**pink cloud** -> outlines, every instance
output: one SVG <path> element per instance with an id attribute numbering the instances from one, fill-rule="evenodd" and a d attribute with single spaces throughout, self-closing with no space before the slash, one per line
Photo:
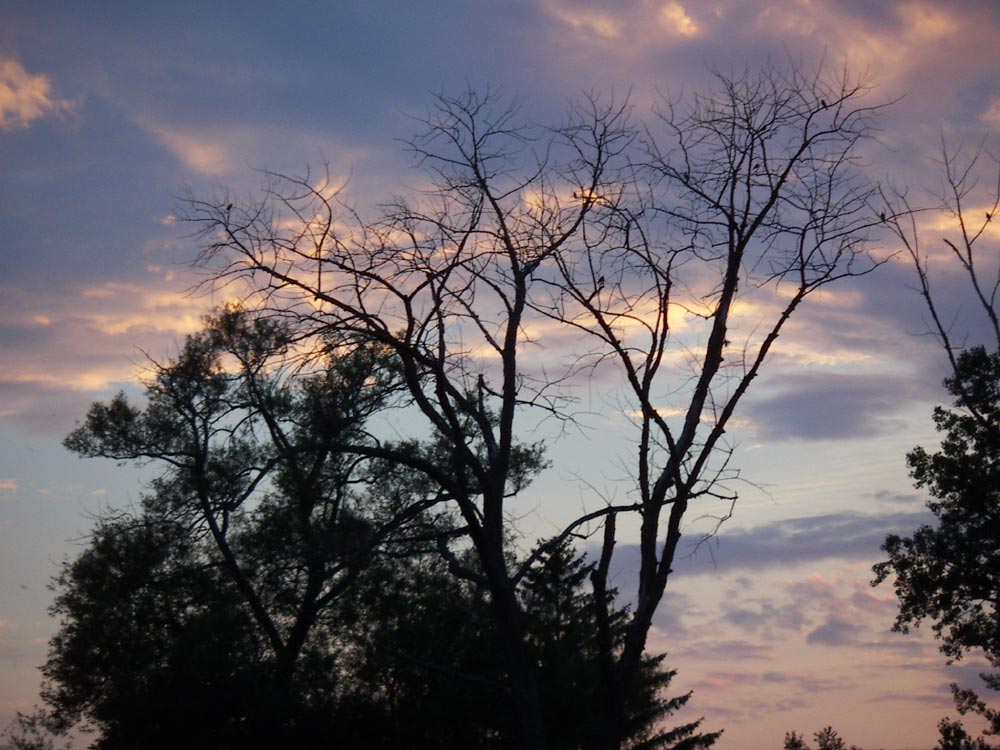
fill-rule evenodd
<path id="1" fill-rule="evenodd" d="M 51 115 L 64 114 L 73 110 L 72 102 L 54 96 L 51 83 L 47 76 L 39 74 L 30 74 L 17 60 L 3 58 L 0 62 L 0 130 L 24 128 L 28 127 L 35 121 Z"/>

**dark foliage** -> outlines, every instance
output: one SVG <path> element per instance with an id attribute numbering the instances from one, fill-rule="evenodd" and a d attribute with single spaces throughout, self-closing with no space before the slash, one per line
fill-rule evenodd
<path id="1" fill-rule="evenodd" d="M 435 496 L 368 493 L 370 462 L 338 449 L 344 443 L 371 446 L 365 421 L 388 405 L 395 385 L 390 360 L 376 347 L 344 348 L 329 340 L 302 353 L 280 322 L 228 308 L 208 321 L 205 330 L 188 338 L 178 356 L 167 364 L 154 363 L 141 409 L 122 396 L 92 406 L 85 423 L 67 437 L 66 446 L 80 455 L 153 465 L 160 470 L 138 511 L 102 519 L 82 556 L 63 568 L 53 612 L 62 622 L 44 671 L 51 684 L 46 697 L 63 726 L 85 717 L 101 731 L 101 748 L 172 746 L 185 717 L 206 728 L 193 740 L 207 747 L 245 747 L 301 734 L 327 706 L 331 682 L 329 614 L 375 554 L 388 554 L 414 535 L 436 527 Z"/>
<path id="2" fill-rule="evenodd" d="M 477 563 L 460 541 L 464 532 L 441 505 L 450 498 L 425 476 L 380 457 L 381 444 L 368 434 L 365 421 L 388 406 L 395 390 L 392 362 L 376 349 L 332 347 L 301 360 L 293 357 L 294 343 L 280 324 L 227 309 L 187 341 L 175 361 L 155 367 L 141 409 L 120 395 L 107 404 L 97 404 L 65 443 L 78 454 L 152 464 L 162 469 L 138 509 L 102 516 L 78 557 L 65 563 L 53 586 L 60 629 L 50 643 L 43 712 L 20 722 L 21 735 L 47 742 L 81 724 L 94 727 L 96 750 L 191 748 L 514 748 L 518 743 L 506 670 L 497 642 L 493 597 L 477 575 L 455 577 L 453 567 L 475 572 Z M 600 673 L 596 634 L 598 611 L 612 611 L 613 648 L 620 648 L 627 611 L 597 600 L 586 588 L 592 570 L 564 540 L 541 546 L 518 592 L 528 652 L 538 671 L 547 730 L 555 750 L 583 747 L 592 737 Z M 712 746 L 719 733 L 698 734 L 699 720 L 666 731 L 662 723 L 689 699 L 662 696 L 673 676 L 659 657 L 647 657 L 627 701 L 627 747 L 695 750 Z M 542 465 L 541 447 L 513 444 L 511 461 L 512 492 L 526 485 Z M 426 461 L 447 461 L 437 442 L 407 446 Z M 475 477 L 459 480 L 474 493 Z"/>
<path id="3" fill-rule="evenodd" d="M 365 611 L 355 635 L 368 645 L 356 672 L 360 690 L 346 712 L 358 718 L 352 736 L 367 734 L 376 747 L 396 747 L 413 742 L 424 748 L 516 748 L 518 744 L 510 721 L 501 654 L 489 646 L 496 641 L 486 590 L 450 576 L 437 559 L 430 558 L 398 564 L 366 580 L 371 587 L 357 591 Z M 592 568 L 564 542 L 551 548 L 528 572 L 522 594 L 530 652 L 538 667 L 547 734 L 555 750 L 585 747 L 595 734 L 596 717 L 586 708 L 595 704 L 600 673 L 594 637 L 596 622 L 593 594 L 585 586 Z M 697 750 L 711 747 L 722 732 L 699 734 L 700 720 L 668 729 L 663 723 L 687 702 L 690 694 L 669 698 L 664 695 L 675 673 L 662 667 L 663 656 L 646 658 L 636 688 L 629 698 L 627 749 Z M 616 641 L 620 642 L 626 611 L 616 609 Z M 379 737 L 371 739 L 371 714 L 378 716 Z M 368 700 L 367 711 L 358 713 L 358 705 Z"/>
<path id="4" fill-rule="evenodd" d="M 187 746 L 237 748 L 262 731 L 269 716 L 259 709 L 268 704 L 269 663 L 267 648 L 244 611 L 239 594 L 192 543 L 187 530 L 177 524 L 124 517 L 99 523 L 86 550 L 62 571 L 55 584 L 57 596 L 52 613 L 61 618 L 62 626 L 50 644 L 50 657 L 43 670 L 48 686 L 44 695 L 58 727 L 68 728 L 84 718 L 99 728 L 101 750 Z"/>
<path id="5" fill-rule="evenodd" d="M 910 537 L 888 536 L 883 548 L 890 559 L 875 566 L 876 584 L 892 576 L 901 607 L 893 629 L 903 631 L 929 620 L 945 654 L 956 661 L 971 651 L 984 655 L 993 668 L 1000 668 L 1000 471 L 1000 355 L 978 347 L 958 354 L 954 376 L 944 382 L 954 399 L 954 410 L 938 407 L 933 414 L 938 431 L 944 433 L 939 453 L 929 453 L 919 446 L 907 456 L 917 486 L 926 488 L 934 498 L 927 504 L 938 520 L 937 526 L 924 525 Z M 959 711 L 979 713 L 991 723 L 991 733 L 1000 733 L 1000 714 L 983 703 L 972 692 L 953 686 Z M 995 673 L 982 675 L 988 687 L 1000 690 L 1000 677 Z"/>
<path id="6" fill-rule="evenodd" d="M 55 584 L 58 595 L 54 609 L 64 624 L 49 648 L 46 724 L 59 732 L 85 719 L 99 729 L 95 748 L 247 748 L 283 746 L 357 748 L 514 748 L 500 655 L 490 648 L 493 627 L 484 590 L 450 576 L 438 557 L 416 554 L 400 560 L 381 559 L 359 576 L 356 586 L 321 623 L 298 661 L 291 700 L 275 694 L 275 660 L 232 584 L 209 561 L 211 548 L 180 526 L 125 516 L 100 522 L 83 554 L 66 566 Z M 598 674 L 591 631 L 595 626 L 592 596 L 584 587 L 590 567 L 564 543 L 531 569 L 524 596 L 532 652 L 539 666 L 549 732 L 557 748 L 582 748 L 593 730 L 593 716 L 583 709 L 595 699 Z M 667 697 L 663 694 L 675 673 L 662 667 L 663 656 L 647 658 L 629 706 L 629 749 L 691 750 L 711 747 L 720 733 L 698 734 L 700 720 L 669 729 L 663 724 L 690 696 Z"/>
<path id="7" fill-rule="evenodd" d="M 938 723 L 939 737 L 935 750 L 996 750 L 996 746 L 990 744 L 982 737 L 974 738 L 968 734 L 960 722 L 945 717 Z"/>
<path id="8" fill-rule="evenodd" d="M 848 750 L 847 746 L 837 731 L 831 726 L 827 726 L 813 735 L 817 745 L 817 750 Z M 792 731 L 786 733 L 783 746 L 784 750 L 811 750 L 803 736 Z M 851 745 L 849 750 L 861 750 L 855 746 Z"/>

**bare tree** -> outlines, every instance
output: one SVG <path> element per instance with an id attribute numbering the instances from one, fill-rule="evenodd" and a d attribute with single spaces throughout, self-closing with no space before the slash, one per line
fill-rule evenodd
<path id="1" fill-rule="evenodd" d="M 1000 221 L 1000 160 L 988 151 L 984 140 L 969 150 L 962 144 L 951 146 L 942 137 L 939 162 L 941 182 L 936 205 L 931 207 L 913 206 L 904 191 L 888 189 L 882 191 L 886 220 L 903 245 L 913 264 L 918 280 L 917 290 L 923 299 L 929 314 L 932 333 L 937 336 L 947 356 L 952 372 L 957 371 L 957 356 L 968 344 L 969 326 L 976 324 L 974 319 L 965 318 L 968 325 L 956 332 L 954 327 L 960 314 L 969 315 L 969 311 L 944 310 L 932 291 L 932 262 L 920 244 L 919 220 L 933 210 L 943 212 L 952 227 L 952 236 L 940 238 L 944 252 L 938 260 L 956 267 L 966 277 L 973 314 L 986 323 L 986 335 L 990 345 L 1000 349 L 1000 318 L 997 310 L 1000 292 L 1000 265 L 993 260 L 989 247 L 984 251 L 981 245 L 994 221 Z"/>
<path id="2" fill-rule="evenodd" d="M 638 432 L 634 465 L 636 512 L 640 519 L 638 595 L 624 647 L 619 655 L 606 650 L 604 689 L 607 735 L 601 747 L 616 748 L 621 734 L 621 695 L 635 674 L 651 623 L 671 572 L 690 503 L 702 497 L 736 500 L 725 482 L 732 449 L 723 440 L 731 419 L 788 320 L 809 294 L 838 280 L 870 272 L 880 263 L 867 252 L 871 231 L 880 221 L 869 208 L 875 189 L 862 173 L 859 143 L 873 136 L 878 107 L 865 104 L 865 80 L 812 78 L 795 69 L 731 77 L 718 75 L 719 91 L 695 98 L 686 109 L 668 102 L 659 115 L 662 133 L 647 131 L 648 161 L 644 166 L 651 192 L 641 217 L 615 205 L 605 205 L 608 231 L 617 235 L 609 253 L 606 241 L 558 255 L 557 295 L 548 313 L 592 337 L 595 366 L 616 364 Z M 601 557 L 592 582 L 604 591 L 615 541 L 614 513 L 607 519 Z"/>
<path id="3" fill-rule="evenodd" d="M 599 615 L 605 680 L 594 701 L 604 726 L 594 746 L 619 749 L 623 735 L 623 699 L 639 668 L 652 618 L 665 588 L 688 507 L 699 496 L 730 496 L 723 484 L 731 448 L 722 442 L 726 427 L 787 320 L 807 295 L 826 284 L 869 271 L 878 263 L 865 252 L 872 187 L 858 174 L 858 144 L 873 133 L 877 108 L 865 103 L 865 82 L 808 76 L 799 70 L 719 78 L 719 92 L 696 98 L 684 113 L 669 103 L 659 116 L 664 135 L 632 126 L 629 106 L 586 100 L 560 128 L 529 128 L 490 94 L 437 99 L 424 134 L 410 143 L 419 163 L 432 175 L 432 188 L 410 200 L 396 199 L 377 221 L 364 221 L 325 182 L 272 176 L 263 200 L 235 209 L 229 196 L 190 201 L 187 214 L 209 241 L 200 259 L 219 282 L 246 278 L 274 314 L 291 315 L 301 336 L 333 329 L 347 342 L 376 342 L 394 353 L 410 400 L 447 450 L 432 457 L 388 441 L 337 447 L 409 465 L 436 482 L 461 514 L 478 563 L 475 570 L 462 565 L 446 543 L 441 546 L 455 574 L 482 581 L 490 592 L 523 748 L 547 746 L 534 668 L 527 654 L 516 589 L 526 570 L 552 546 L 603 521 L 604 546 L 592 581 L 604 603 L 619 514 L 637 514 L 641 521 L 639 593 L 622 650 L 613 649 L 607 606 Z M 544 461 L 541 446 L 519 442 L 517 435 L 532 409 L 565 420 L 580 369 L 616 365 L 637 413 L 635 496 L 620 505 L 605 504 L 579 516 L 552 540 L 513 563 L 506 553 L 515 531 L 510 520 L 510 499 Z M 525 358 L 531 347 L 573 330 L 590 342 L 587 357 L 570 357 L 563 368 L 544 370 Z M 707 333 L 702 344 L 674 335 L 679 315 Z M 748 321 L 737 312 L 743 299 L 756 299 L 772 316 Z M 691 369 L 677 369 L 670 350 L 678 345 Z"/>

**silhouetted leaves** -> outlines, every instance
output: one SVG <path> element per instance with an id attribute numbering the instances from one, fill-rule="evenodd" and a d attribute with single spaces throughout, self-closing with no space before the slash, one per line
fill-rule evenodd
<path id="1" fill-rule="evenodd" d="M 976 346 L 957 355 L 955 374 L 944 383 L 954 400 L 954 410 L 936 407 L 934 417 L 938 431 L 944 434 L 939 453 L 929 453 L 918 446 L 907 457 L 917 486 L 927 488 L 933 498 L 927 504 L 938 520 L 937 526 L 922 525 L 911 537 L 888 536 L 883 548 L 890 559 L 875 566 L 876 584 L 892 576 L 901 607 L 893 629 L 904 631 L 929 619 L 945 653 L 950 659 L 959 659 L 971 651 L 981 652 L 994 668 L 1000 668 L 1000 470 L 1000 355 Z M 1000 733 L 1000 714 L 979 701 L 974 693 L 953 687 L 960 712 L 977 712 L 991 722 L 991 733 Z M 982 675 L 990 688 L 997 689 L 1000 683 L 996 675 Z"/>

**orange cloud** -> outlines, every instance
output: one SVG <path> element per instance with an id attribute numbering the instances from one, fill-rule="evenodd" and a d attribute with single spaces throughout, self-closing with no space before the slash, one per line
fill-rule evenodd
<path id="1" fill-rule="evenodd" d="M 567 6 L 556 0 L 545 3 L 546 10 L 561 21 L 583 36 L 598 37 L 605 40 L 620 40 L 624 31 L 624 24 L 617 15 L 599 10 Z"/>
<path id="2" fill-rule="evenodd" d="M 49 116 L 72 111 L 72 103 L 53 96 L 51 83 L 46 75 L 28 73 L 19 62 L 11 59 L 0 60 L 0 129 L 28 128 L 33 121 Z"/>
<path id="3" fill-rule="evenodd" d="M 551 16 L 569 28 L 586 42 L 596 42 L 601 44 L 614 43 L 621 54 L 630 55 L 636 51 L 636 45 L 659 44 L 666 38 L 676 37 L 689 38 L 702 35 L 703 28 L 688 12 L 684 5 L 676 0 L 659 3 L 646 2 L 620 4 L 602 3 L 603 7 L 584 7 L 570 0 L 544 0 L 543 7 Z"/>
<path id="4" fill-rule="evenodd" d="M 181 128 L 173 127 L 154 122 L 147 117 L 136 118 L 136 124 L 156 139 L 187 167 L 203 175 L 215 176 L 227 173 L 232 169 L 236 162 L 229 148 L 221 143 L 208 138 L 204 133 L 197 133 Z"/>
<path id="5" fill-rule="evenodd" d="M 946 9 L 934 7 L 930 3 L 914 2 L 905 5 L 900 8 L 899 14 L 905 21 L 907 25 L 908 37 L 914 41 L 932 41 L 955 34 L 961 28 L 959 23 Z"/>
<path id="6" fill-rule="evenodd" d="M 24 345 L 3 363 L 0 380 L 8 390 L 1 399 L 0 416 L 12 416 L 30 405 L 54 400 L 53 392 L 59 392 L 64 400 L 67 392 L 103 391 L 112 383 L 132 381 L 137 377 L 136 348 L 156 354 L 172 350 L 183 336 L 201 329 L 205 315 L 229 297 L 222 295 L 189 295 L 177 284 L 159 283 L 111 282 L 85 288 L 68 300 L 43 302 L 45 309 L 26 310 L 21 317 L 15 316 L 7 322 L 24 331 L 28 342 L 32 337 L 48 343 L 44 346 Z M 170 277 L 173 271 L 164 270 L 159 278 Z"/>
<path id="7" fill-rule="evenodd" d="M 993 96 L 988 105 L 979 118 L 990 126 L 1000 128 L 1000 96 Z"/>
<path id="8" fill-rule="evenodd" d="M 82 296 L 103 302 L 98 311 L 79 313 L 95 331 L 112 336 L 139 331 L 185 335 L 201 329 L 204 317 L 217 305 L 227 300 L 190 295 L 181 290 L 153 289 L 136 283 L 122 282 L 108 282 L 102 285 L 85 289 Z M 231 300 L 239 299 L 238 295 L 234 292 Z"/>
<path id="9" fill-rule="evenodd" d="M 659 21 L 672 32 L 680 36 L 687 37 L 692 37 L 697 36 L 700 30 L 699 26 L 687 13 L 684 7 L 679 2 L 669 2 L 659 9 Z"/>
<path id="10" fill-rule="evenodd" d="M 835 3 L 789 2 L 770 5 L 757 16 L 759 28 L 806 38 L 818 38 L 855 70 L 871 69 L 878 72 L 878 83 L 884 86 L 926 63 L 929 49 L 937 50 L 962 38 L 969 24 L 969 13 L 962 15 L 954 7 L 926 0 L 918 0 L 895 6 L 895 23 L 883 26 L 873 24 L 867 14 L 858 12 L 850 6 Z"/>

